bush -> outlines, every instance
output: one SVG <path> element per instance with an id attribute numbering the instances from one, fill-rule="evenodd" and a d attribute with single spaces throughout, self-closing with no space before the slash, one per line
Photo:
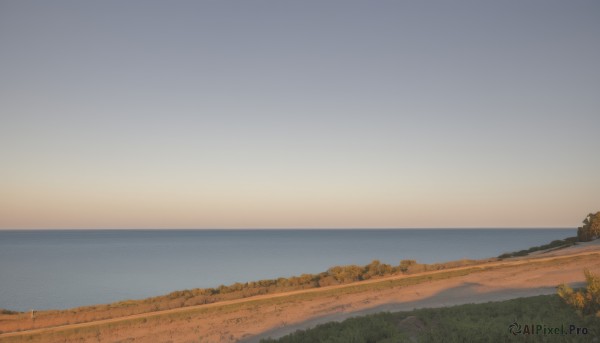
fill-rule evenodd
<path id="1" fill-rule="evenodd" d="M 10 315 L 14 314 L 18 314 L 20 312 L 4 309 L 0 309 L 0 314 L 6 314 Z"/>
<path id="2" fill-rule="evenodd" d="M 595 315 L 600 317 L 600 276 L 593 273 L 586 269 L 584 272 L 586 280 L 586 289 L 581 291 L 575 291 L 565 283 L 558 287 L 558 294 L 565 302 L 573 307 L 582 315 Z"/>
<path id="3" fill-rule="evenodd" d="M 416 260 L 401 260 L 400 263 L 399 267 L 400 271 L 405 272 L 407 272 L 409 268 L 410 267 L 417 264 Z"/>

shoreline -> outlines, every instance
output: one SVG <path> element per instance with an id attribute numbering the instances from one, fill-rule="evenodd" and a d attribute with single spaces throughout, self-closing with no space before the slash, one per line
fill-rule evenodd
<path id="1" fill-rule="evenodd" d="M 466 259 L 479 260 L 573 235 L 575 231 L 571 229 L 510 231 L 457 229 L 428 231 L 414 230 L 349 230 L 341 232 L 329 230 L 307 230 L 294 232 L 262 230 L 257 238 L 247 231 L 222 232 L 214 237 L 208 232 L 219 233 L 219 231 L 144 231 L 148 233 L 101 231 L 73 233 L 64 230 L 61 239 L 78 244 L 66 244 L 64 254 L 52 253 L 51 248 L 56 239 L 53 233 L 37 237 L 23 232 L 16 236 L 7 235 L 4 245 L 9 247 L 5 254 L 20 254 L 19 249 L 11 248 L 11 241 L 16 247 L 25 244 L 26 250 L 33 249 L 26 262 L 5 260 L 4 265 L 14 271 L 14 282 L 9 279 L 5 289 L 2 308 L 15 311 L 55 311 L 156 298 L 173 292 L 213 288 L 225 285 L 299 276 L 306 273 L 320 274 L 333 267 L 355 265 L 361 267 L 376 259 L 395 267 L 401 259 L 415 260 L 421 264 L 439 264 Z M 141 239 L 149 243 L 158 242 L 157 254 L 146 254 L 140 244 L 126 245 L 121 239 L 131 243 Z M 65 261 L 65 256 L 76 256 L 82 249 L 80 245 L 98 258 L 72 262 Z M 53 278 L 37 272 L 40 268 L 55 270 Z M 306 248 L 295 243 L 296 235 L 307 241 Z M 236 240 L 234 245 L 221 244 L 228 239 Z M 33 263 L 28 260 L 43 257 L 42 263 Z M 215 240 L 221 245 L 213 246 L 203 243 Z M 246 248 L 242 247 L 249 238 L 251 244 Z M 199 302 L 189 301 L 185 305 L 194 305 Z M 222 256 L 218 261 L 212 261 L 214 256 Z M 469 237 L 475 238 L 478 242 L 469 242 Z M 356 250 L 348 248 L 358 243 Z M 155 271 L 149 265 L 160 266 Z M 19 284 L 29 286 L 19 290 Z M 203 249 L 193 249 L 197 245 Z"/>
<path id="2" fill-rule="evenodd" d="M 484 264 L 416 274 L 387 277 L 354 283 L 239 299 L 225 302 L 194 306 L 56 327 L 0 334 L 1 339 L 22 336 L 38 337 L 69 334 L 73 329 L 90 330 L 118 339 L 131 334 L 138 340 L 147 341 L 155 335 L 179 329 L 185 337 L 192 326 L 203 332 L 207 341 L 254 342 L 268 334 L 278 335 L 319 323 L 386 309 L 407 309 L 407 303 L 416 306 L 443 307 L 454 303 L 442 300 L 453 294 L 452 299 L 458 298 L 455 292 L 462 294 L 464 301 L 472 301 L 480 297 L 481 301 L 490 301 L 490 293 L 497 297 L 511 297 L 548 292 L 562 282 L 572 283 L 584 281 L 582 271 L 585 266 L 596 272 L 600 271 L 600 242 L 596 241 L 525 258 L 514 258 Z M 144 321 L 158 323 L 158 327 L 146 332 Z M 402 285 L 401 282 L 412 279 L 421 280 L 413 285 Z M 447 278 L 431 281 L 426 278 L 448 274 Z M 469 271 L 462 275 L 454 275 L 461 271 Z M 189 318 L 185 324 L 179 317 Z M 106 329 L 107 324 L 114 329 Z M 168 325 L 163 325 L 168 318 Z"/>

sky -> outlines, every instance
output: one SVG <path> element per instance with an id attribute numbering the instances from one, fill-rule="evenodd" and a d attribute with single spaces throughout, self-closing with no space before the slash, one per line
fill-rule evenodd
<path id="1" fill-rule="evenodd" d="M 55 228 L 419 228 L 442 227 L 577 227 L 589 212 L 600 210 L 600 1 L 70 1 L 1 1 L 0 6 L 0 229 Z"/>

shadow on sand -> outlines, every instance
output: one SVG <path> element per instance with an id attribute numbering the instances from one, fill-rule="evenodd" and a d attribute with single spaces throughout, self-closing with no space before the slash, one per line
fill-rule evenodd
<path id="1" fill-rule="evenodd" d="M 458 286 L 444 290 L 427 297 L 412 301 L 389 303 L 355 311 L 344 312 L 343 308 L 340 312 L 314 317 L 305 321 L 275 328 L 254 336 L 244 338 L 239 341 L 241 343 L 258 343 L 261 339 L 270 338 L 278 338 L 294 332 L 298 330 L 302 330 L 314 327 L 317 325 L 333 321 L 341 321 L 353 317 L 381 312 L 392 312 L 411 311 L 415 309 L 426 308 L 435 308 L 451 306 L 474 303 L 483 303 L 493 301 L 500 301 L 524 297 L 551 294 L 556 294 L 556 287 L 522 288 L 507 288 L 496 290 L 488 291 L 478 283 L 466 282 Z M 572 287 L 581 287 L 585 283 L 574 283 Z"/>

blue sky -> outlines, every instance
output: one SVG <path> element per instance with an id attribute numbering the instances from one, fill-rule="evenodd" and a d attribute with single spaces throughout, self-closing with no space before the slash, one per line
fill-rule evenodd
<path id="1" fill-rule="evenodd" d="M 588 212 L 600 210 L 598 131 L 600 127 L 600 3 L 593 1 L 173 1 L 84 2 L 76 1 L 2 1 L 0 9 L 0 228 L 98 228 L 153 227 L 203 228 L 342 227 L 574 227 Z"/>

